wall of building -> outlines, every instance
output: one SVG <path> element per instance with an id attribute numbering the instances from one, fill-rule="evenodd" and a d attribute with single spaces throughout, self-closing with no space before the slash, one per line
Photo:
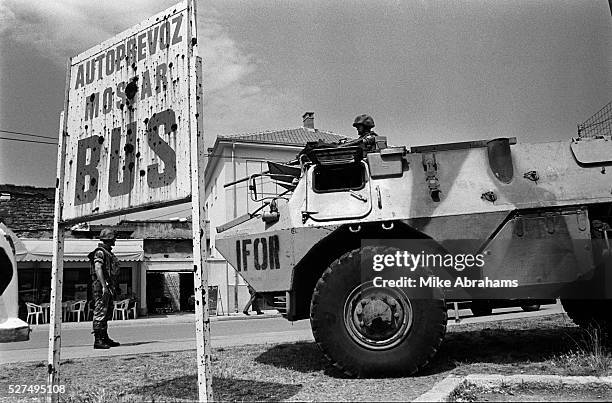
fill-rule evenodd
<path id="1" fill-rule="evenodd" d="M 222 257 L 215 249 L 216 227 L 244 214 L 253 211 L 263 204 L 260 202 L 254 202 L 249 196 L 248 187 L 250 182 L 245 182 L 223 189 L 223 185 L 256 173 L 260 173 L 268 169 L 266 161 L 286 162 L 295 158 L 302 147 L 249 144 L 237 143 L 234 150 L 234 158 L 232 162 L 231 144 L 225 144 L 220 153 L 229 157 L 221 159 L 214 169 L 207 190 L 208 216 L 210 223 L 211 250 L 211 257 Z M 258 191 L 271 195 L 285 191 L 282 187 L 275 185 L 267 178 L 256 179 Z"/>
<path id="2" fill-rule="evenodd" d="M 223 189 L 225 184 L 233 181 L 231 174 L 228 173 L 232 167 L 231 152 L 231 147 L 225 146 L 218 153 L 227 157 L 218 160 L 206 185 L 206 193 L 207 219 L 209 222 L 209 230 L 208 232 L 210 240 L 209 245 L 209 255 L 213 258 L 217 258 L 221 255 L 215 250 L 215 243 L 214 234 L 216 234 L 215 227 L 228 221 L 227 217 L 226 206 L 232 202 L 227 197 L 227 189 Z"/>
<path id="3" fill-rule="evenodd" d="M 217 153 L 226 157 L 219 159 L 214 167 L 206 188 L 206 198 L 210 235 L 210 273 L 209 284 L 222 284 L 219 290 L 223 303 L 223 308 L 233 312 L 242 311 L 250 298 L 246 282 L 223 258 L 221 254 L 215 249 L 216 227 L 226 223 L 248 212 L 252 212 L 261 206 L 263 202 L 255 202 L 249 196 L 248 187 L 251 183 L 245 182 L 224 189 L 224 185 L 256 173 L 260 173 L 268 169 L 266 161 L 286 162 L 295 158 L 302 147 L 265 145 L 238 143 L 233 148 L 231 144 L 223 144 Z M 274 184 L 267 178 L 258 178 L 256 182 L 260 198 L 263 191 L 268 196 L 280 194 L 284 189 Z M 232 160 L 232 147 L 235 152 Z M 223 274 L 226 278 L 222 279 Z"/>

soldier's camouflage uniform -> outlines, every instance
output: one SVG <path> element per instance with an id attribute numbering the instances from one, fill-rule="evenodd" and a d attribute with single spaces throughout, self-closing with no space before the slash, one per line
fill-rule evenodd
<path id="1" fill-rule="evenodd" d="M 103 288 L 95 272 L 95 266 L 97 262 L 102 263 L 102 270 L 105 278 L 108 284 L 108 288 L 116 295 L 117 291 L 117 279 L 120 267 L 118 259 L 108 248 L 104 243 L 99 243 L 97 248 L 89 254 L 90 261 L 92 262 L 91 267 L 92 288 L 94 301 L 95 304 L 93 318 L 93 330 L 106 330 L 108 320 L 111 319 L 114 307 L 113 302 L 113 297 L 110 292 L 103 294 Z"/>

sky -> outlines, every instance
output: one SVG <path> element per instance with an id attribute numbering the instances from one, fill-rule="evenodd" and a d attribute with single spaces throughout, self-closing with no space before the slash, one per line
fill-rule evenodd
<path id="1" fill-rule="evenodd" d="M 315 111 L 315 127 L 345 135 L 353 135 L 352 121 L 357 114 L 368 113 L 374 117 L 377 133 L 388 136 L 390 143 L 412 145 L 515 136 L 519 142 L 565 141 L 576 133 L 576 124 L 587 119 L 612 99 L 612 18 L 607 0 L 402 1 L 388 0 L 315 1 L 211 0 L 198 2 L 198 45 L 204 64 L 204 132 L 210 145 L 217 135 L 300 127 L 303 112 Z M 76 0 L 0 0 L 0 131 L 0 137 L 56 142 L 64 95 L 66 60 L 173 5 L 177 1 L 151 0 L 88 2 Z M 57 148 L 52 145 L 0 139 L 0 183 L 54 186 Z M 11 135 L 8 131 L 40 135 L 51 139 Z"/>

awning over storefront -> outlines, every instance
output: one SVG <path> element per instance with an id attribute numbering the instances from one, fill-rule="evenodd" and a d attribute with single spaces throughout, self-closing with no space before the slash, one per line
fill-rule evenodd
<path id="1" fill-rule="evenodd" d="M 39 262 L 52 260 L 53 240 L 49 239 L 40 240 L 38 239 L 21 239 L 27 251 L 23 252 L 17 254 L 17 262 Z M 96 248 L 100 241 L 87 239 L 64 239 L 64 261 L 88 261 L 88 254 Z M 116 244 L 113 248 L 113 252 L 120 261 L 142 261 L 144 257 L 143 243 L 143 239 L 133 239 L 125 240 L 116 240 Z"/>
<path id="2" fill-rule="evenodd" d="M 148 272 L 174 272 L 193 273 L 193 266 L 194 262 L 193 259 L 175 259 L 157 260 L 145 259 L 144 264 Z"/>

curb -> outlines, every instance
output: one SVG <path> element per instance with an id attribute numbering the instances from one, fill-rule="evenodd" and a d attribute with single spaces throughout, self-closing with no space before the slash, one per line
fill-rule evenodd
<path id="1" fill-rule="evenodd" d="M 263 315 L 253 315 L 245 316 L 247 315 L 223 316 L 218 316 L 210 318 L 210 322 L 218 321 L 223 322 L 221 321 L 244 320 L 269 319 L 272 318 L 282 317 L 282 314 L 278 313 L 270 314 L 266 313 Z"/>
<path id="2" fill-rule="evenodd" d="M 434 385 L 432 389 L 418 397 L 412 402 L 447 402 L 451 394 L 461 385 L 465 382 L 465 378 L 458 376 L 451 375 Z"/>
<path id="3" fill-rule="evenodd" d="M 155 324 L 168 324 L 191 323 L 195 323 L 195 314 L 185 314 L 187 315 L 158 317 L 143 317 L 135 319 L 123 320 L 112 320 L 108 322 L 111 327 L 125 327 Z M 238 314 L 226 316 L 209 316 L 210 322 L 241 321 L 239 320 L 253 320 L 268 319 L 282 317 L 280 313 L 276 312 L 274 313 L 266 313 L 263 315 L 251 315 L 247 316 L 242 314 Z M 62 329 L 89 328 L 93 325 L 91 321 L 84 321 L 80 322 L 62 322 Z M 31 329 L 43 329 L 48 328 L 48 324 L 30 325 Z"/>
<path id="4" fill-rule="evenodd" d="M 465 383 L 477 386 L 488 387 L 500 386 L 502 383 L 506 385 L 529 384 L 552 385 L 550 384 L 560 385 L 585 385 L 589 384 L 608 385 L 612 386 L 612 376 L 603 377 L 589 376 L 572 376 L 550 375 L 493 375 L 471 374 L 464 378 Z"/>
<path id="5" fill-rule="evenodd" d="M 425 393 L 416 398 L 413 402 L 445 402 L 449 401 L 451 394 L 457 390 L 460 386 L 467 385 L 471 385 L 490 388 L 506 385 L 521 385 L 519 384 L 562 386 L 601 385 L 612 386 L 612 376 L 603 377 L 587 376 L 536 375 L 503 375 L 471 374 L 464 377 L 460 377 L 455 375 L 451 375 L 434 385 L 434 387 Z"/>

